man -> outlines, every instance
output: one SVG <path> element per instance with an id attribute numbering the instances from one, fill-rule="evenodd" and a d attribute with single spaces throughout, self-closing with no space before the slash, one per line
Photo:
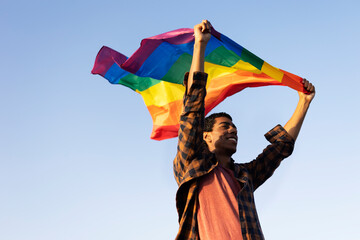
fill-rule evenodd
<path id="1" fill-rule="evenodd" d="M 283 128 L 280 124 L 264 135 L 270 143 L 256 159 L 248 163 L 242 164 L 234 163 L 231 157 L 236 151 L 237 143 L 237 130 L 230 116 L 225 113 L 213 114 L 204 121 L 204 101 L 206 93 L 206 85 L 207 75 L 204 71 L 205 48 L 210 38 L 211 25 L 206 19 L 194 27 L 195 42 L 192 63 L 189 74 L 185 76 L 184 82 L 186 89 L 184 97 L 184 110 L 180 118 L 179 138 L 177 155 L 174 161 L 174 174 L 179 187 L 176 197 L 180 228 L 176 239 L 226 240 L 231 239 L 264 239 L 255 206 L 253 192 L 272 175 L 283 159 L 287 157 L 292 153 L 293 147 L 310 104 L 315 95 L 315 87 L 304 79 L 304 88 L 309 91 L 309 95 L 299 92 L 299 102 L 293 115 Z"/>

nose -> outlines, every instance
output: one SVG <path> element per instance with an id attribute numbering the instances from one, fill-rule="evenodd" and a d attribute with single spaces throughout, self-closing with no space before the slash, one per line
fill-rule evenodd
<path id="1" fill-rule="evenodd" d="M 229 133 L 232 133 L 237 134 L 237 128 L 234 126 L 230 126 L 229 131 Z"/>

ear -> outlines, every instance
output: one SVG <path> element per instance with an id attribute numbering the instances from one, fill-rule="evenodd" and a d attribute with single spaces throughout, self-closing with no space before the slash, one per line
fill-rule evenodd
<path id="1" fill-rule="evenodd" d="M 206 141 L 204 142 L 211 143 L 212 141 L 212 136 L 210 132 L 204 132 L 203 135 L 203 139 Z"/>

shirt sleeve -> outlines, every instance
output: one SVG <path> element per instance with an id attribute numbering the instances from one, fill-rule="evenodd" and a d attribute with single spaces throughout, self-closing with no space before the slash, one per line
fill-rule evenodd
<path id="1" fill-rule="evenodd" d="M 281 125 L 277 125 L 271 130 L 265 134 L 265 137 L 271 144 L 266 147 L 261 154 L 259 154 L 257 158 L 250 162 L 245 164 L 245 167 L 249 172 L 252 179 L 254 190 L 255 190 L 269 178 L 280 164 L 282 160 L 291 155 L 294 147 L 294 140 Z"/>
<path id="2" fill-rule="evenodd" d="M 184 174 L 188 171 L 188 167 L 195 158 L 196 153 L 200 151 L 203 139 L 204 117 L 205 111 L 204 102 L 206 94 L 206 86 L 207 74 L 202 72 L 195 72 L 193 78 L 193 83 L 189 90 L 187 87 L 187 78 L 188 74 L 185 75 L 184 83 L 186 89 L 183 101 L 183 110 L 181 116 L 180 116 L 177 152 L 174 162 L 174 172 L 177 183 L 180 184 L 184 178 Z"/>

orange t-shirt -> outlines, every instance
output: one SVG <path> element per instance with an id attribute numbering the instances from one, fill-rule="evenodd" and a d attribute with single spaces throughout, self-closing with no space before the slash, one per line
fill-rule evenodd
<path id="1" fill-rule="evenodd" d="M 199 202 L 197 216 L 200 239 L 203 240 L 242 240 L 241 227 L 239 218 L 238 203 L 236 197 L 241 189 L 241 187 L 237 180 L 236 180 L 232 171 L 218 165 L 213 171 L 201 178 L 199 185 L 199 194 L 198 192 Z"/>

